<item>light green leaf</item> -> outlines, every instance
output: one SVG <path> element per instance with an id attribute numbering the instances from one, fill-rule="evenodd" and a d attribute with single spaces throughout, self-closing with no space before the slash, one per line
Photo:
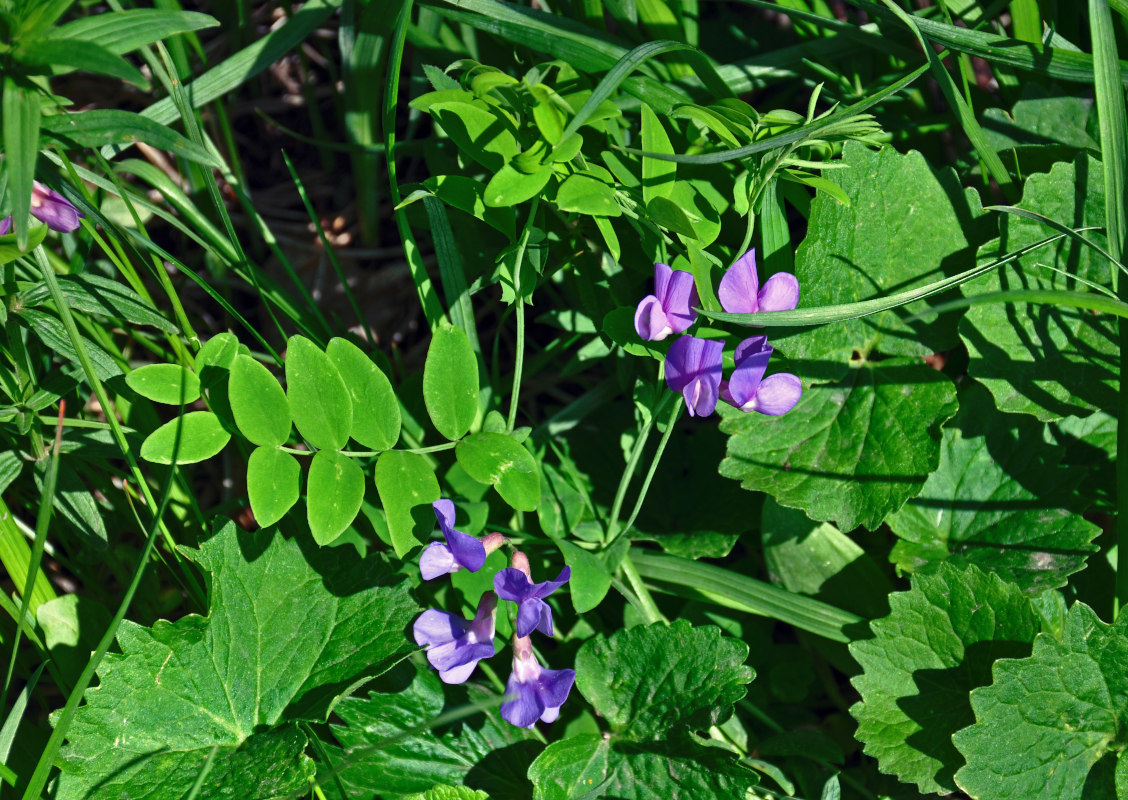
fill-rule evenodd
<path id="1" fill-rule="evenodd" d="M 512 208 L 489 208 L 484 201 L 484 184 L 467 176 L 447 175 L 429 178 L 422 184 L 446 204 L 477 218 L 506 235 L 510 241 L 516 241 L 516 215 Z"/>
<path id="2" fill-rule="evenodd" d="M 239 352 L 239 341 L 233 334 L 224 332 L 208 339 L 196 356 L 195 367 L 204 388 L 209 389 L 221 381 L 225 383 L 235 359 Z"/>
<path id="3" fill-rule="evenodd" d="M 200 383 L 198 377 L 193 372 L 175 364 L 148 364 L 131 372 L 126 375 L 126 383 L 138 394 L 156 402 L 173 405 L 187 405 L 200 398 Z"/>
<path id="4" fill-rule="evenodd" d="M 1124 614 L 1112 625 L 1104 624 L 1084 603 L 1075 603 L 1068 613 L 1062 640 L 1045 633 L 1037 637 L 1030 657 L 999 660 L 994 667 L 992 684 L 975 690 L 970 697 L 976 723 L 954 734 L 954 744 L 967 763 L 956 774 L 956 785 L 971 796 L 1010 799 L 1041 797 L 1055 798 L 1110 797 L 1114 794 L 1112 770 L 1094 771 L 1093 766 L 1105 755 L 1120 749 L 1119 736 L 1128 715 L 1128 638 Z"/>
<path id="5" fill-rule="evenodd" d="M 951 736 L 973 721 L 969 691 L 990 682 L 991 666 L 996 658 L 1026 655 L 1038 629 L 1038 620 L 1019 587 L 970 566 L 959 568 L 944 562 L 934 572 L 913 576 L 911 590 L 890 595 L 890 616 L 870 623 L 875 637 L 854 642 L 849 649 L 864 671 L 852 681 L 862 698 L 850 711 L 859 724 L 857 736 L 865 745 L 865 752 L 877 759 L 881 770 L 918 786 L 922 792 L 955 792 L 952 776 L 962 763 Z"/>
<path id="6" fill-rule="evenodd" d="M 920 494 L 887 520 L 900 539 L 890 557 L 901 569 L 910 572 L 945 559 L 958 563 L 971 563 L 1011 581 L 1031 593 L 1063 586 L 1068 576 L 1084 568 L 1087 555 L 1098 548 L 1091 543 L 1101 528 L 1085 520 L 1074 506 L 1073 492 L 1087 475 L 1083 469 L 1061 467 L 1062 449 L 1053 444 L 1046 426 L 1025 415 L 1001 414 L 994 409 L 991 396 L 981 385 L 964 385 L 958 415 L 944 431 L 939 468 L 929 476 Z"/>
<path id="7" fill-rule="evenodd" d="M 743 663 L 749 654 L 747 644 L 726 636 L 715 626 L 692 627 L 684 618 L 669 625 L 659 623 L 620 630 L 607 639 L 600 637 L 584 643 L 576 657 L 577 688 L 610 725 L 617 736 L 636 741 L 651 741 L 675 735 L 678 730 L 704 729 L 722 722 L 731 715 L 732 705 L 746 694 L 746 685 L 756 673 Z"/>
<path id="8" fill-rule="evenodd" d="M 555 539 L 554 542 L 560 550 L 566 564 L 571 570 L 568 586 L 573 605 L 577 613 L 582 614 L 597 608 L 607 594 L 611 584 L 611 572 L 596 555 L 564 539 Z"/>
<path id="9" fill-rule="evenodd" d="M 309 526 L 315 541 L 320 545 L 329 544 L 342 534 L 352 523 L 360 509 L 364 494 L 365 475 L 354 460 L 337 452 L 322 450 L 315 455 L 310 466 L 307 484 L 307 511 Z"/>
<path id="10" fill-rule="evenodd" d="M 939 461 L 940 425 L 957 411 L 955 389 L 947 378 L 924 364 L 898 358 L 851 367 L 841 382 L 808 387 L 794 409 L 778 418 L 743 412 L 721 405 L 721 430 L 731 436 L 720 474 L 742 481 L 742 488 L 767 492 L 782 505 L 800 509 L 816 521 L 834 520 L 844 532 L 862 525 L 872 530 L 919 491 Z"/>
<path id="11" fill-rule="evenodd" d="M 407 665 L 396 670 L 396 689 L 375 691 L 343 700 L 334 711 L 345 724 L 330 726 L 333 734 L 345 750 L 335 753 L 334 763 L 343 763 L 356 750 L 364 755 L 351 761 L 341 773 L 342 782 L 353 797 L 397 797 L 405 793 L 425 791 L 436 784 L 466 784 L 496 799 L 528 797 L 532 791 L 524 774 L 540 747 L 530 731 L 515 727 L 499 717 L 496 695 L 473 685 L 444 687 L 433 670 L 421 665 L 412 677 L 412 668 Z M 425 726 L 447 708 L 454 709 L 474 701 L 487 703 L 485 710 L 455 724 L 427 730 Z"/>
<path id="12" fill-rule="evenodd" d="M 457 461 L 473 479 L 484 484 L 493 485 L 504 500 L 515 509 L 523 511 L 534 511 L 540 501 L 540 482 L 535 459 L 523 446 L 506 434 L 482 432 L 468 437 L 459 442 L 456 448 Z"/>
<path id="13" fill-rule="evenodd" d="M 484 792 L 462 786 L 436 786 L 425 792 L 409 795 L 403 800 L 490 800 L 489 796 Z"/>
<path id="14" fill-rule="evenodd" d="M 981 213 L 973 192 L 965 194 L 951 172 L 934 173 L 919 152 L 902 155 L 890 148 L 875 153 L 852 141 L 844 146 L 842 162 L 851 168 L 835 171 L 834 177 L 851 200 L 847 207 L 823 193 L 815 195 L 807 233 L 796 254 L 795 272 L 800 288 L 800 308 L 860 301 L 922 286 L 975 265 L 966 232 L 973 228 L 974 218 Z M 899 320 L 926 308 L 929 303 L 921 301 L 893 310 L 797 334 L 776 343 L 789 357 L 830 362 L 816 380 L 837 380 L 848 373 L 850 359 L 876 351 L 885 355 L 921 356 L 951 348 L 956 344 L 956 319 L 950 314 L 908 325 Z M 940 294 L 935 302 L 951 299 L 951 294 Z"/>
<path id="15" fill-rule="evenodd" d="M 60 754 L 59 800 L 104 796 L 144 797 L 158 800 L 184 797 L 214 749 L 215 755 L 200 797 L 273 798 L 307 790 L 314 765 L 304 752 L 309 743 L 294 723 L 299 720 L 325 721 L 333 704 L 357 679 L 379 673 L 410 649 L 402 631 L 418 610 L 405 583 L 378 557 L 344 559 L 331 550 L 319 551 L 303 533 L 289 538 L 272 529 L 248 534 L 228 521 L 196 551 L 187 551 L 209 574 L 210 614 L 206 618 L 194 615 L 146 628 L 127 621 L 117 630 L 120 652 L 107 655 L 99 671 L 99 686 L 88 691 L 67 734 L 69 743 Z"/>
<path id="16" fill-rule="evenodd" d="M 44 635 L 44 643 L 67 680 L 73 683 L 87 664 L 90 653 L 95 650 L 110 621 L 111 616 L 107 609 L 96 600 L 76 594 L 70 593 L 42 603 L 35 612 L 36 620 Z"/>
<path id="17" fill-rule="evenodd" d="M 286 395 L 278 381 L 267 368 L 250 356 L 239 354 L 232 363 L 228 387 L 228 396 L 234 418 L 239 430 L 248 440 L 257 445 L 268 447 L 283 445 L 289 438 L 291 430 L 291 411 Z"/>
<path id="18" fill-rule="evenodd" d="M 41 119 L 41 104 L 40 93 L 37 87 L 25 87 L 9 72 L 3 79 L 3 93 L 0 102 L 0 117 L 5 122 L 0 133 L 6 158 L 8 200 L 13 221 L 12 228 L 16 237 L 17 251 L 30 251 L 29 234 L 31 219 L 29 213 L 39 148 Z"/>
<path id="19" fill-rule="evenodd" d="M 419 544 L 435 526 L 435 519 L 430 505 L 441 496 L 434 470 L 423 456 L 402 451 L 391 450 L 380 455 L 375 468 L 375 482 L 387 519 L 389 531 L 397 556 L 402 557 Z"/>
<path id="20" fill-rule="evenodd" d="M 1031 414 L 1046 422 L 1072 415 L 1082 416 L 1097 408 L 1110 411 L 1116 407 L 1116 371 L 1112 366 L 1120 358 L 1116 322 L 1113 317 L 1045 304 L 984 304 L 970 308 L 958 328 L 971 356 L 968 372 L 989 388 L 1002 412 Z M 1049 174 L 1033 174 L 1026 182 L 1020 206 L 1073 227 L 1105 224 L 1103 169 L 1100 162 L 1084 153 L 1071 164 L 1056 164 Z M 1081 288 L 1075 281 L 1047 267 L 1051 267 L 1103 285 L 1109 281 L 1109 264 L 1099 253 L 1071 238 L 1063 238 L 963 288 L 968 296 L 1000 290 L 1027 289 L 1061 290 Z M 984 260 L 1043 238 L 1050 230 L 1036 221 L 1009 214 L 999 218 L 1001 237 L 980 249 Z M 1084 235 L 1103 248 L 1107 243 L 1103 234 L 1092 230 Z"/>
<path id="21" fill-rule="evenodd" d="M 469 102 L 448 102 L 433 103 L 427 110 L 436 120 L 443 130 L 456 144 L 461 151 L 491 171 L 497 171 L 519 153 L 521 149 L 510 123 L 492 110 L 488 105 L 481 101 Z"/>
<path id="22" fill-rule="evenodd" d="M 642 160 L 642 190 L 644 204 L 649 207 L 654 197 L 670 198 L 676 175 L 677 164 L 644 156 Z M 643 150 L 654 153 L 671 154 L 675 151 L 661 122 L 648 105 L 641 104 L 641 137 Z"/>
<path id="23" fill-rule="evenodd" d="M 557 190 L 556 205 L 562 211 L 609 217 L 618 217 L 623 213 L 615 198 L 615 191 L 613 187 L 588 175 L 574 174 L 566 179 Z"/>
<path id="24" fill-rule="evenodd" d="M 285 366 L 288 399 L 295 426 L 310 444 L 320 449 L 339 450 L 347 443 L 352 429 L 354 412 L 350 394 L 337 368 L 325 353 L 311 341 L 301 336 L 293 336 L 288 341 Z"/>
<path id="25" fill-rule="evenodd" d="M 332 338 L 325 352 L 337 368 L 350 394 L 353 408 L 353 424 L 350 437 L 363 446 L 376 450 L 386 450 L 394 446 L 399 438 L 402 421 L 399 403 L 389 380 L 382 370 L 357 346 L 342 338 Z"/>
<path id="26" fill-rule="evenodd" d="M 297 501 L 300 495 L 301 469 L 299 462 L 293 455 L 273 447 L 257 447 L 250 455 L 247 466 L 247 489 L 250 506 L 256 520 L 261 527 L 268 527 L 281 520 Z"/>
<path id="27" fill-rule="evenodd" d="M 99 147 L 110 144 L 119 145 L 143 142 L 159 149 L 168 151 L 186 159 L 205 166 L 218 168 L 222 165 L 218 158 L 199 145 L 168 127 L 139 114 L 116 109 L 97 109 L 89 111 L 45 117 L 42 124 L 43 133 L 82 147 Z"/>
<path id="28" fill-rule="evenodd" d="M 17 243 L 17 233 L 11 233 L 0 236 L 0 265 L 6 264 L 16 260 L 26 253 L 31 251 L 45 240 L 48 228 L 44 223 L 31 227 L 26 250 L 21 250 Z M 60 275 L 60 284 L 62 279 Z"/>
<path id="29" fill-rule="evenodd" d="M 485 206 L 492 208 L 505 208 L 515 206 L 539 195 L 547 184 L 553 173 L 552 164 L 542 165 L 529 174 L 513 167 L 512 162 L 508 162 L 495 172 L 484 189 L 483 200 Z"/>
<path id="30" fill-rule="evenodd" d="M 189 464 L 199 462 L 218 454 L 230 439 L 231 435 L 223 426 L 216 414 L 203 411 L 194 411 L 186 414 L 163 425 L 148 436 L 142 444 L 140 452 L 141 459 L 160 464 L 172 464 L 174 457 L 177 464 Z"/>
<path id="31" fill-rule="evenodd" d="M 423 392 L 426 408 L 435 428 L 447 439 L 454 441 L 465 435 L 475 420 L 478 410 L 478 367 L 475 355 L 465 332 L 455 327 L 442 327 L 434 331 L 424 367 Z"/>

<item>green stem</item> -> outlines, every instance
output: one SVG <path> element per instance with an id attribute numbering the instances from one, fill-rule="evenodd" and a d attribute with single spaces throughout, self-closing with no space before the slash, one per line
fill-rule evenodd
<path id="1" fill-rule="evenodd" d="M 520 386 L 523 372 L 525 328 L 524 299 L 520 283 L 520 276 L 525 253 L 539 206 L 540 198 L 536 197 L 532 202 L 530 213 L 521 237 L 515 257 L 513 279 L 517 321 L 516 346 L 513 380 L 507 424 L 508 431 L 514 429 L 516 420 Z"/>
<path id="2" fill-rule="evenodd" d="M 683 407 L 681 403 L 675 403 L 667 424 L 667 428 L 663 434 L 644 480 L 630 517 L 621 529 L 616 532 L 616 537 L 624 534 L 632 528 L 643 505 L 651 483 L 668 442 L 674 429 Z"/>
<path id="3" fill-rule="evenodd" d="M 649 623 L 661 622 L 668 623 L 668 621 L 658 608 L 633 563 L 628 551 L 620 564 L 620 570 L 627 579 L 639 602 L 639 608 L 648 624 Z"/>
<path id="4" fill-rule="evenodd" d="M 454 449 L 459 442 L 447 442 L 440 444 L 425 447 L 409 448 L 389 448 L 389 450 L 357 451 L 340 451 L 341 455 L 348 457 L 376 457 L 390 450 L 397 450 L 417 454 L 424 454 Z M 317 451 L 281 446 L 278 449 L 291 454 L 303 456 L 313 456 Z"/>

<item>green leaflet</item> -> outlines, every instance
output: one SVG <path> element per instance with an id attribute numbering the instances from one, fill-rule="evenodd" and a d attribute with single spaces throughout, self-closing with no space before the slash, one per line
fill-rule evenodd
<path id="1" fill-rule="evenodd" d="M 508 435 L 501 433 L 481 432 L 470 436 L 459 442 L 456 451 L 458 462 L 472 478 L 483 484 L 493 485 L 504 500 L 515 509 L 526 511 L 534 511 L 540 502 L 541 490 L 536 461 L 526 448 Z"/>
<path id="2" fill-rule="evenodd" d="M 332 704 L 358 676 L 376 674 L 407 651 L 403 630 L 417 609 L 401 579 L 394 578 L 382 558 L 342 559 L 331 551 L 320 552 L 303 532 L 289 538 L 272 529 L 247 534 L 228 521 L 196 551 L 188 551 L 211 575 L 209 617 L 189 616 L 147 628 L 124 622 L 117 635 L 121 653 L 107 655 L 99 672 L 100 686 L 87 692 L 85 705 L 78 710 L 61 755 L 60 799 L 87 798 L 95 787 L 121 795 L 180 799 L 213 749 L 218 748 L 200 796 L 273 797 L 302 789 L 314 771 L 305 751 L 308 743 L 295 720 L 324 721 Z"/>
<path id="3" fill-rule="evenodd" d="M 962 761 L 951 740 L 952 734 L 973 722 L 968 692 L 989 682 L 992 662 L 999 657 L 1025 655 L 1038 629 L 1036 616 L 1018 587 L 970 566 L 961 569 L 944 562 L 932 573 L 913 576 L 911 590 L 891 595 L 889 616 L 871 623 L 873 638 L 854 642 L 849 649 L 864 671 L 852 681 L 863 699 L 850 710 L 860 725 L 856 736 L 865 744 L 865 752 L 877 759 L 881 770 L 918 786 L 922 792 L 955 792 L 952 777 Z"/>
<path id="4" fill-rule="evenodd" d="M 437 430 L 448 439 L 454 441 L 464 436 L 473 424 L 478 412 L 478 368 L 476 359 L 466 333 L 459 328 L 446 327 L 435 330 L 428 352 L 423 375 L 423 393 L 427 411 Z"/>
<path id="5" fill-rule="evenodd" d="M 1114 625 L 1104 624 L 1088 606 L 1079 602 L 1070 608 L 1061 640 L 1047 634 L 1038 635 L 1029 658 L 999 659 L 993 671 L 993 684 L 972 691 L 971 700 L 976 722 L 955 734 L 953 742 L 967 762 L 956 774 L 956 785 L 974 797 L 988 796 L 1005 800 L 1034 797 L 1124 797 L 1123 757 L 1118 758 L 1114 779 L 1112 765 L 1097 764 L 1118 749 L 1119 734 L 1128 715 L 1128 637 L 1123 614 Z"/>
<path id="6" fill-rule="evenodd" d="M 140 452 L 141 459 L 160 464 L 189 464 L 199 462 L 218 454 L 230 440 L 231 434 L 223 426 L 218 416 L 210 412 L 194 411 L 183 415 L 164 424 L 147 437 L 143 443 Z"/>
<path id="7" fill-rule="evenodd" d="M 339 450 L 344 447 L 350 436 L 353 424 L 353 409 L 350 394 L 337 368 L 326 354 L 311 341 L 301 336 L 293 336 L 288 342 L 285 365 L 287 389 L 286 393 L 295 427 L 317 449 Z"/>
<path id="8" fill-rule="evenodd" d="M 337 539 L 352 523 L 360 509 L 364 497 L 365 481 L 364 473 L 354 460 L 337 452 L 322 450 L 315 454 L 310 465 L 307 483 L 307 517 L 314 540 L 320 545 L 326 545 Z"/>
<path id="9" fill-rule="evenodd" d="M 294 455 L 272 447 L 257 447 L 249 457 L 247 467 L 247 493 L 251 509 L 259 526 L 269 527 L 282 519 L 299 498 L 301 486 L 301 467 Z"/>
<path id="10" fill-rule="evenodd" d="M 200 382 L 196 374 L 175 364 L 163 364 L 155 363 L 143 366 L 127 374 L 125 379 L 130 388 L 142 396 L 159 403 L 174 405 L 187 405 L 200 398 Z"/>
<path id="11" fill-rule="evenodd" d="M 288 399 L 278 381 L 265 366 L 249 356 L 240 354 L 235 359 L 231 367 L 228 390 L 231 409 L 240 432 L 254 444 L 266 447 L 284 445 L 290 437 L 292 416 Z"/>

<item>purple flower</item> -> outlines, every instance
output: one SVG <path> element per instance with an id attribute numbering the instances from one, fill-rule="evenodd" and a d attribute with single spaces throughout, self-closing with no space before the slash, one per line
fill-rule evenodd
<path id="1" fill-rule="evenodd" d="M 571 669 L 551 670 L 542 667 L 533 653 L 528 637 L 517 637 L 514 642 L 513 670 L 507 682 L 506 691 L 507 701 L 502 704 L 500 710 L 501 716 L 513 725 L 523 728 L 531 728 L 538 719 L 549 723 L 556 720 L 575 680 L 575 671 Z"/>
<path id="2" fill-rule="evenodd" d="M 770 415 L 781 415 L 791 410 L 799 400 L 802 390 L 799 378 L 790 373 L 778 373 L 764 378 L 763 376 L 774 348 L 767 343 L 767 337 L 762 335 L 746 339 L 737 346 L 734 354 L 735 368 L 730 381 L 720 383 L 720 395 L 723 400 L 744 412 L 755 411 Z"/>
<path id="3" fill-rule="evenodd" d="M 50 229 L 65 233 L 76 230 L 80 225 L 79 220 L 82 215 L 76 207 L 55 191 L 34 180 L 31 198 L 30 211 L 35 218 L 47 224 Z M 0 235 L 7 234 L 11 227 L 11 216 L 0 221 Z"/>
<path id="4" fill-rule="evenodd" d="M 718 290 L 718 297 L 725 311 L 732 313 L 747 313 L 790 310 L 797 306 L 799 294 L 798 280 L 791 273 L 778 273 L 770 277 L 761 289 L 759 283 L 754 250 L 749 250 L 732 265 L 722 278 Z"/>
<path id="5" fill-rule="evenodd" d="M 722 341 L 702 339 L 690 336 L 682 336 L 670 347 L 665 364 L 666 381 L 672 391 L 681 391 L 691 416 L 707 416 L 715 410 L 719 395 L 719 388 L 722 376 L 722 361 L 723 345 Z"/>
<path id="6" fill-rule="evenodd" d="M 551 608 L 542 600 L 570 579 L 570 568 L 566 566 L 560 573 L 556 580 L 533 584 L 525 572 L 520 569 L 512 567 L 501 570 L 495 575 L 494 582 L 495 591 L 502 599 L 518 602 L 518 614 L 516 624 L 516 633 L 518 637 L 526 637 L 535 629 L 549 636 L 553 636 L 553 624 Z M 513 563 L 522 563 L 515 555 L 513 559 Z"/>
<path id="7" fill-rule="evenodd" d="M 642 299 L 637 308 L 634 320 L 636 332 L 642 339 L 652 341 L 662 340 L 671 334 L 684 332 L 696 319 L 697 313 L 692 307 L 698 305 L 699 301 L 693 277 L 690 273 L 674 269 L 662 263 L 655 263 L 655 293 Z"/>
<path id="8" fill-rule="evenodd" d="M 432 505 L 447 544 L 435 542 L 429 545 L 420 557 L 420 567 L 421 575 L 424 580 L 430 580 L 441 575 L 455 572 L 464 568 L 472 572 L 479 571 L 487 558 L 486 548 L 481 540 L 453 529 L 455 518 L 455 507 L 450 499 L 439 499 Z"/>
<path id="9" fill-rule="evenodd" d="M 8 216 L 0 220 L 0 235 L 7 235 L 11 229 L 12 217 Z"/>
<path id="10" fill-rule="evenodd" d="M 437 609 L 427 609 L 414 621 L 413 632 L 416 643 L 427 648 L 427 657 L 432 666 L 439 671 L 439 678 L 447 684 L 457 684 L 465 682 L 473 671 L 478 661 L 495 655 L 494 638 L 497 597 L 493 592 L 485 592 L 480 599 L 474 621 L 468 622 L 462 618 Z"/>

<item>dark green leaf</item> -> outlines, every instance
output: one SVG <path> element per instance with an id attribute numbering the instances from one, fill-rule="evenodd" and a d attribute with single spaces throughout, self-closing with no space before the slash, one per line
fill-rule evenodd
<path id="1" fill-rule="evenodd" d="M 67 70 L 80 70 L 117 78 L 147 91 L 150 84 L 139 70 L 119 55 L 102 46 L 83 39 L 54 37 L 35 41 L 23 48 L 19 59 L 24 63 L 39 69 L 46 67 L 57 73 Z"/>
<path id="2" fill-rule="evenodd" d="M 35 309 L 25 308 L 17 315 L 24 320 L 49 350 L 64 358 L 81 369 L 81 362 L 63 324 L 57 317 Z M 81 337 L 81 341 L 93 365 L 96 374 L 103 381 L 122 375 L 123 371 L 119 364 L 102 348 L 86 337 Z"/>
<path id="3" fill-rule="evenodd" d="M 615 191 L 613 187 L 588 175 L 574 174 L 565 180 L 556 191 L 556 206 L 563 211 L 609 217 L 619 217 L 622 211 L 615 199 Z"/>
<path id="4" fill-rule="evenodd" d="M 45 39 L 83 40 L 103 47 L 119 56 L 142 46 L 166 39 L 179 33 L 217 26 L 218 22 L 208 15 L 196 12 L 158 9 L 131 9 L 117 12 L 103 12 L 75 19 L 46 33 Z"/>
<path id="5" fill-rule="evenodd" d="M 115 109 L 98 109 L 89 111 L 54 116 L 43 119 L 43 133 L 64 140 L 80 147 L 99 147 L 110 144 L 120 145 L 142 142 L 205 166 L 218 168 L 222 165 L 217 158 L 202 147 L 168 127 L 139 114 Z"/>
<path id="6" fill-rule="evenodd" d="M 167 333 L 177 333 L 178 327 L 166 319 L 153 307 L 151 302 L 145 300 L 130 287 L 116 281 L 92 274 L 58 276 L 59 286 L 71 309 L 123 320 L 131 324 L 151 326 Z M 46 284 L 41 283 L 21 293 L 22 303 L 28 306 L 40 305 L 51 297 Z"/>
<path id="7" fill-rule="evenodd" d="M 11 72 L 4 76 L 2 104 L 0 104 L 0 116 L 4 121 L 2 133 L 3 148 L 5 153 L 8 184 L 7 194 L 10 204 L 18 251 L 29 251 L 30 208 L 39 143 L 41 120 L 39 91 L 18 84 Z"/>

